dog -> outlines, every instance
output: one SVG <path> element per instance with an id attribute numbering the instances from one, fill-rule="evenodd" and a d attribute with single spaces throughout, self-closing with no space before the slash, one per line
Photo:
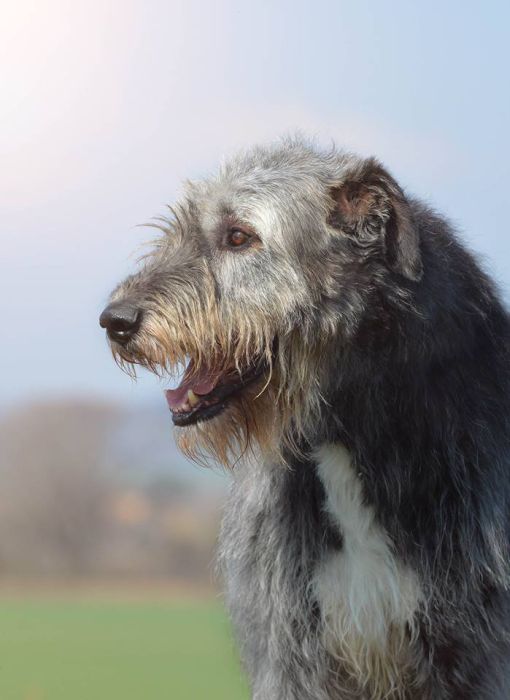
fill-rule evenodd
<path id="1" fill-rule="evenodd" d="M 510 392 L 509 319 L 494 284 L 458 239 L 450 224 L 425 204 L 407 195 L 382 164 L 335 149 L 325 151 L 299 137 L 243 152 L 225 164 L 213 178 L 188 184 L 183 200 L 156 224 L 161 233 L 137 272 L 118 285 L 100 319 L 118 364 L 132 372 L 138 364 L 160 374 L 184 369 L 179 387 L 165 392 L 182 450 L 201 463 L 212 458 L 232 468 L 232 486 L 220 535 L 219 564 L 225 583 L 225 596 L 255 700 L 447 700 L 507 700 L 510 696 L 509 538 L 510 506 Z"/>

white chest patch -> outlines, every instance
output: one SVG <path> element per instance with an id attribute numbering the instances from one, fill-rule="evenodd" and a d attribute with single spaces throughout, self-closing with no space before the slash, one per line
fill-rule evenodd
<path id="1" fill-rule="evenodd" d="M 365 678 L 364 682 L 372 688 L 373 697 L 380 697 L 377 693 L 397 690 L 398 679 L 402 674 L 402 666 L 408 663 L 410 659 L 405 659 L 414 625 L 414 619 L 422 597 L 416 575 L 396 559 L 390 539 L 376 520 L 373 507 L 364 502 L 361 481 L 352 466 L 350 453 L 342 445 L 323 445 L 316 453 L 318 472 L 326 493 L 326 509 L 342 534 L 343 544 L 341 551 L 333 553 L 319 567 L 314 581 L 315 591 L 321 607 L 327 647 L 337 656 L 346 662 L 356 676 Z"/>

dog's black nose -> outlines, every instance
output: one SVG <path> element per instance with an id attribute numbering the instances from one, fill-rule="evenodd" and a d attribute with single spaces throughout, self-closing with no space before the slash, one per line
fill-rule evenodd
<path id="1" fill-rule="evenodd" d="M 120 344 L 125 344 L 133 337 L 139 328 L 142 316 L 141 310 L 135 306 L 123 301 L 112 303 L 104 309 L 100 316 L 99 322 L 101 327 L 105 328 L 110 339 Z"/>

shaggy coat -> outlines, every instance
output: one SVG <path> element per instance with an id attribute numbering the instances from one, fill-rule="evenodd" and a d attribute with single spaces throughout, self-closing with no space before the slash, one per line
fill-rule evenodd
<path id="1" fill-rule="evenodd" d="M 120 362 L 144 364 L 154 369 L 191 356 L 197 366 L 235 363 L 240 375 L 256 364 L 263 378 L 241 390 L 220 415 L 180 429 L 183 447 L 194 454 L 212 450 L 223 462 L 234 463 L 232 488 L 221 533 L 220 558 L 228 605 L 255 700 L 454 700 L 508 700 L 510 694 L 509 538 L 510 534 L 510 388 L 509 321 L 493 283 L 458 239 L 447 221 L 421 202 L 406 195 L 380 163 L 333 151 L 325 154 L 297 140 L 268 149 L 257 149 L 228 163 L 216 178 L 191 186 L 174 222 L 164 223 L 165 238 L 141 271 L 115 290 L 114 302 L 133 300 L 145 315 L 137 336 L 128 345 L 111 344 Z M 239 221 L 249 233 L 244 251 L 229 250 L 223 235 Z M 208 348 L 215 361 L 201 359 Z"/>

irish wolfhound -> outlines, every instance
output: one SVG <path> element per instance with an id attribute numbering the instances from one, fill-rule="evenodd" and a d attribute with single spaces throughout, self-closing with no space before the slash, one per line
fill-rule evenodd
<path id="1" fill-rule="evenodd" d="M 139 364 L 159 373 L 185 367 L 182 383 L 166 394 L 183 451 L 202 461 L 209 454 L 234 467 L 232 491 L 221 534 L 220 560 L 225 579 L 227 602 L 256 700 L 409 699 L 509 700 L 510 695 L 509 614 L 510 398 L 509 323 L 495 288 L 440 215 L 405 193 L 379 162 L 335 151 L 323 152 L 297 139 L 255 149 L 232 160 L 214 178 L 189 185 L 184 199 L 160 225 L 162 233 L 138 273 L 123 281 L 101 317 L 117 361 L 129 368 Z"/>

